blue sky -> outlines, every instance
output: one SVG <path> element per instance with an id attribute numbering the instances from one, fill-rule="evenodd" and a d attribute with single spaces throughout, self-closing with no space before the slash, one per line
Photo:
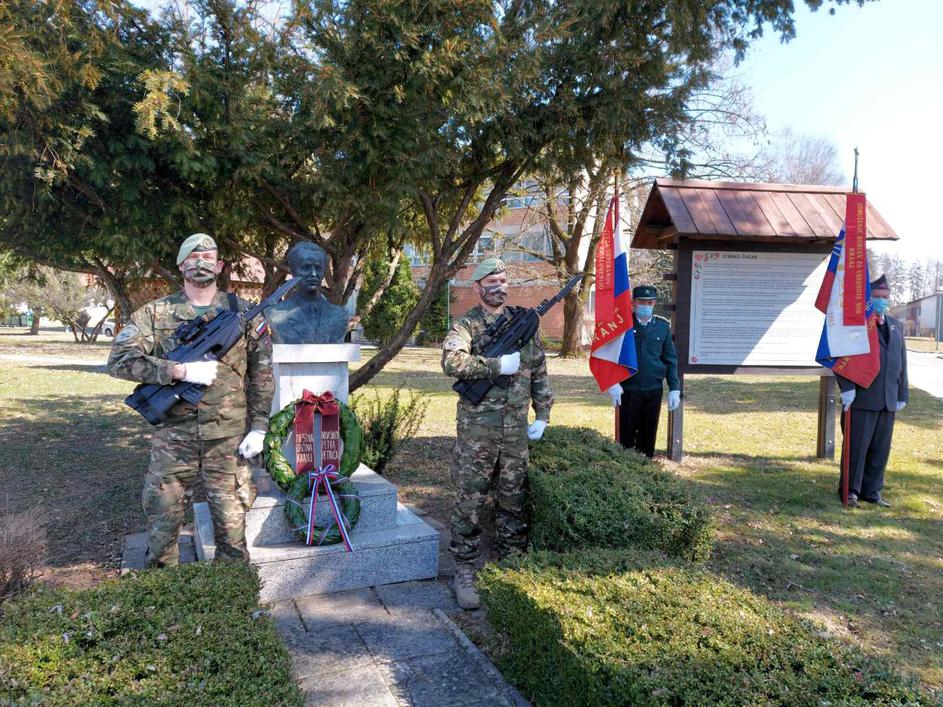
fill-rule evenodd
<path id="1" fill-rule="evenodd" d="M 943 258 L 943 217 L 938 210 L 943 206 L 943 57 L 943 0 L 882 0 L 859 7 L 842 5 L 830 16 L 826 8 L 812 13 L 798 0 L 796 38 L 785 45 L 772 34 L 755 43 L 737 73 L 753 88 L 756 109 L 765 116 L 770 131 L 790 127 L 797 132 L 827 136 L 837 145 L 849 183 L 853 172 L 853 147 L 860 147 L 859 185 L 902 239 L 888 246 L 876 246 L 910 260 L 924 257 Z"/>

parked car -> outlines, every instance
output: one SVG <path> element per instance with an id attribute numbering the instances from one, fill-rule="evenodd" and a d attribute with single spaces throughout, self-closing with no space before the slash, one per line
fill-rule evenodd
<path id="1" fill-rule="evenodd" d="M 114 320 L 109 319 L 104 322 L 100 330 L 100 334 L 107 337 L 114 337 L 116 330 L 116 326 Z M 84 333 L 89 335 L 94 331 L 94 326 L 85 326 Z M 64 331 L 69 334 L 73 329 L 69 326 L 65 326 Z"/>

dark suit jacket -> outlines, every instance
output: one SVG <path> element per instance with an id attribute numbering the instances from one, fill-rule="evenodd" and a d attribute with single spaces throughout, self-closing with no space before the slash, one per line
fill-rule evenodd
<path id="1" fill-rule="evenodd" d="M 885 315 L 889 333 L 887 345 L 878 335 L 880 346 L 880 372 L 868 388 L 864 388 L 838 375 L 835 376 L 841 392 L 856 389 L 856 396 L 851 408 L 875 411 L 883 410 L 896 411 L 896 402 L 907 402 L 909 398 L 906 357 L 906 349 L 903 334 L 903 329 L 899 321 L 889 316 Z"/>

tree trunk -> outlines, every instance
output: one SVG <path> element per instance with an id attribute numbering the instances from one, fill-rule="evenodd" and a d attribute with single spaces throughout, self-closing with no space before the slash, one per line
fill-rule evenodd
<path id="1" fill-rule="evenodd" d="M 125 279 L 119 277 L 105 268 L 98 268 L 94 274 L 104 283 L 110 294 L 114 302 L 113 308 L 116 313 L 116 326 L 120 327 L 128 322 L 133 311 L 133 306 L 127 291 L 127 283 Z"/>
<path id="2" fill-rule="evenodd" d="M 349 386 L 350 393 L 354 391 L 371 380 L 384 366 L 396 356 L 406 343 L 419 322 L 431 306 L 441 286 L 447 278 L 447 268 L 433 266 L 429 273 L 429 277 L 419 299 L 406 318 L 403 324 L 386 345 L 381 348 L 367 363 L 362 366 L 350 377 Z"/>
<path id="3" fill-rule="evenodd" d="M 560 356 L 564 358 L 582 358 L 585 354 L 581 338 L 583 325 L 584 308 L 578 289 L 573 289 L 564 299 L 564 325 L 562 345 Z"/>
<path id="4" fill-rule="evenodd" d="M 40 326 L 40 320 L 41 316 L 34 312 L 33 320 L 30 328 L 29 335 L 38 335 Z"/>
<path id="5" fill-rule="evenodd" d="M 359 324 L 363 318 L 367 317 L 379 301 L 391 283 L 394 277 L 403 252 L 401 247 L 391 257 L 388 269 L 381 284 L 366 303 L 364 307 L 348 322 L 347 331 L 353 331 Z"/>

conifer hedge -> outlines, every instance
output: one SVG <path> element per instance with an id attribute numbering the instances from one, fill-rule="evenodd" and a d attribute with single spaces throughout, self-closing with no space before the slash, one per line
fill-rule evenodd
<path id="1" fill-rule="evenodd" d="M 489 565 L 480 574 L 479 585 L 491 624 L 503 634 L 507 647 L 494 657 L 504 676 L 517 685 L 533 703 L 541 705 L 837 705 L 878 704 L 911 705 L 932 704 L 930 697 L 915 684 L 894 673 L 886 664 L 819 635 L 810 625 L 785 613 L 770 601 L 695 566 L 644 550 L 594 550 L 565 554 L 537 552 L 503 566 Z"/>
<path id="2" fill-rule="evenodd" d="M 273 625 L 257 605 L 259 582 L 254 569 L 242 562 L 219 562 L 210 564 L 199 563 L 132 574 L 87 590 L 40 590 L 3 605 L 4 616 L 0 620 L 0 704 L 84 705 L 89 704 L 193 705 L 302 705 L 302 697 L 290 674 L 291 660 Z"/>
<path id="3" fill-rule="evenodd" d="M 627 450 L 590 429 L 567 427 L 548 427 L 542 440 L 531 445 L 529 471 L 532 511 L 531 544 L 536 549 L 565 551 L 583 547 L 637 547 L 663 551 L 671 555 L 694 560 L 706 559 L 710 553 L 713 524 L 710 509 L 684 481 L 661 469 L 642 455 Z"/>

